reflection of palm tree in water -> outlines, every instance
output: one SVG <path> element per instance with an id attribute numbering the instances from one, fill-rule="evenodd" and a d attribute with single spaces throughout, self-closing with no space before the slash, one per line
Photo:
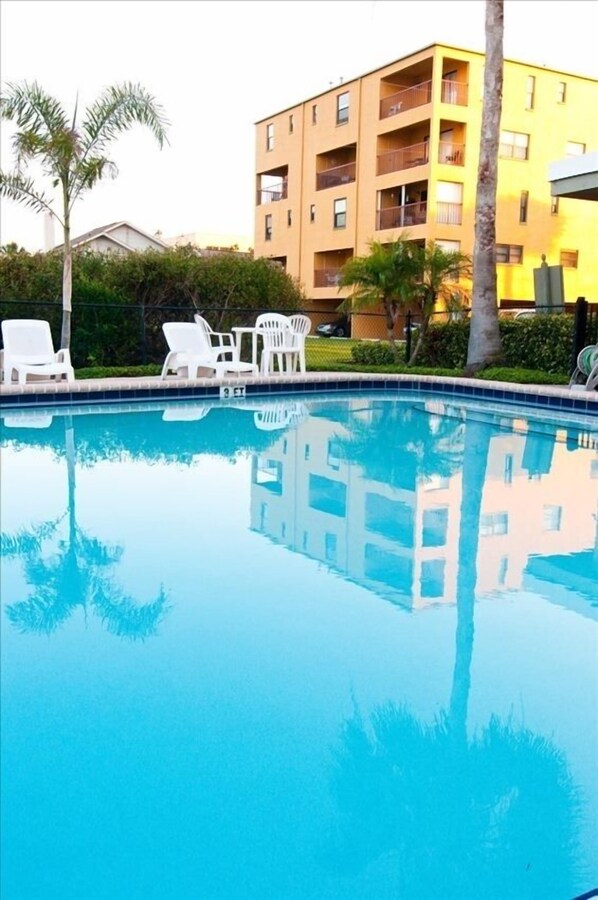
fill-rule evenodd
<path id="1" fill-rule="evenodd" d="M 426 900 L 440 896 L 462 900 L 551 897 L 565 898 L 577 892 L 576 829 L 579 803 L 562 754 L 546 739 L 492 716 L 485 728 L 471 738 L 466 735 L 474 632 L 473 620 L 480 509 L 488 456 L 490 429 L 486 424 L 470 420 L 466 422 L 459 549 L 458 598 L 455 662 L 449 710 L 441 714 L 433 724 L 423 724 L 403 706 L 390 702 L 376 708 L 367 722 L 357 712 L 345 723 L 333 779 L 333 790 L 341 816 L 339 829 L 330 846 L 329 857 L 335 866 L 354 876 L 364 872 L 386 888 L 370 896 Z"/>
<path id="2" fill-rule="evenodd" d="M 162 587 L 156 599 L 141 605 L 123 593 L 111 576 L 110 570 L 122 557 L 123 547 L 104 544 L 84 533 L 77 524 L 76 514 L 75 467 L 75 447 L 72 419 L 65 416 L 65 439 L 68 479 L 68 538 L 59 540 L 56 554 L 44 559 L 41 555 L 42 543 L 53 535 L 64 517 L 12 536 L 2 535 L 2 553 L 4 557 L 19 556 L 24 559 L 24 569 L 27 582 L 35 589 L 30 597 L 7 606 L 7 617 L 22 632 L 51 633 L 67 620 L 77 607 L 92 608 L 111 633 L 134 640 L 143 639 L 155 633 L 159 623 L 168 609 L 166 595 Z"/>

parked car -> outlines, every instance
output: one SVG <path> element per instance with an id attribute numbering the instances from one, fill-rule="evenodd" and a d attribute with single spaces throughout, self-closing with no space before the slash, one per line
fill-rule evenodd
<path id="1" fill-rule="evenodd" d="M 322 323 L 317 326 L 315 330 L 315 334 L 325 337 L 350 337 L 351 331 L 351 325 L 349 317 L 343 316 L 327 323 Z"/>

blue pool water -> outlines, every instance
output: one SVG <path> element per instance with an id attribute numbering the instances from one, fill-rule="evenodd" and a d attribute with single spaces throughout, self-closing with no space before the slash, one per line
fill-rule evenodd
<path id="1" fill-rule="evenodd" d="M 597 783 L 598 421 L 429 397 L 356 394 L 224 407 L 195 403 L 6 413 L 2 420 L 2 704 L 2 900 L 419 900 L 529 900 L 569 900 L 597 886 L 598 787 Z"/>

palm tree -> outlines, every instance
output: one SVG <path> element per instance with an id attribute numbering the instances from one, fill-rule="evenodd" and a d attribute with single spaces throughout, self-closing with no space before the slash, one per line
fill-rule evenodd
<path id="1" fill-rule="evenodd" d="M 397 353 L 394 330 L 401 308 L 408 298 L 410 286 L 416 276 L 415 264 L 410 248 L 410 244 L 405 235 L 401 235 L 398 239 L 389 244 L 385 245 L 378 241 L 369 242 L 370 252 L 367 256 L 352 258 L 346 262 L 341 271 L 340 288 L 351 286 L 355 288 L 354 293 L 341 304 L 340 308 L 349 311 L 370 307 L 382 306 L 384 310 L 389 341 L 394 352 Z"/>
<path id="2" fill-rule="evenodd" d="M 485 36 L 486 48 L 481 136 L 475 212 L 475 229 L 473 263 L 473 286 L 472 309 L 466 371 L 472 373 L 500 359 L 502 352 L 498 318 L 496 267 L 496 202 L 498 175 L 498 157 L 502 103 L 503 65 L 504 0 L 486 0 Z"/>
<path id="3" fill-rule="evenodd" d="M 458 282 L 461 276 L 470 276 L 471 257 L 456 251 L 446 251 L 432 240 L 424 246 L 413 244 L 412 250 L 420 275 L 418 280 L 413 286 L 411 298 L 420 311 L 421 325 L 416 345 L 408 362 L 408 366 L 414 363 L 423 343 L 438 300 L 442 300 L 447 308 L 458 297 L 463 301 L 466 295 L 464 289 Z"/>
<path id="4" fill-rule="evenodd" d="M 63 229 L 62 330 L 60 347 L 69 349 L 71 336 L 72 290 L 71 214 L 75 202 L 105 176 L 116 177 L 116 165 L 105 155 L 109 145 L 121 134 L 137 123 L 148 127 L 161 148 L 166 140 L 166 122 L 161 108 L 142 86 L 130 83 L 108 87 L 87 110 L 80 126 L 77 121 L 77 103 L 71 120 L 59 102 L 36 83 L 10 83 L 0 97 L 0 114 L 3 119 L 13 121 L 18 129 L 13 139 L 16 168 L 12 173 L 0 172 L 0 194 L 38 212 L 48 213 L 60 223 Z M 24 174 L 23 168 L 34 161 L 40 161 L 43 173 L 50 181 L 52 189 L 59 189 L 61 214 L 54 211 L 52 198 L 36 186 L 34 178 Z"/>

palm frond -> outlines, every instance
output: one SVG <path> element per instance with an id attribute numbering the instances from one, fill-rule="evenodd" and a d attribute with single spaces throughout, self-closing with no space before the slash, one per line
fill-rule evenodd
<path id="1" fill-rule="evenodd" d="M 51 201 L 42 192 L 38 191 L 32 178 L 25 177 L 19 173 L 6 173 L 0 172 L 0 197 L 4 197 L 12 200 L 38 212 L 47 212 L 56 217 L 62 225 L 62 221 L 54 211 L 50 205 Z"/>
<path id="2" fill-rule="evenodd" d="M 89 157 L 92 153 L 97 156 L 119 135 L 136 123 L 148 127 L 161 147 L 167 142 L 166 131 L 168 124 L 162 107 L 148 91 L 139 84 L 126 82 L 120 85 L 111 86 L 87 109 L 85 119 L 82 125 L 84 156 Z"/>
<path id="3" fill-rule="evenodd" d="M 81 159 L 76 165 L 73 174 L 73 183 L 75 186 L 71 195 L 70 208 L 82 193 L 93 188 L 95 184 L 105 177 L 116 178 L 118 174 L 118 170 L 116 164 L 105 157 L 94 157 Z"/>
<path id="4" fill-rule="evenodd" d="M 36 82 L 30 83 L 23 82 L 19 83 L 7 83 L 6 90 L 0 97 L 0 114 L 2 118 L 15 122 L 19 128 L 40 134 L 45 130 L 48 136 L 62 130 L 68 129 L 68 124 L 65 112 L 59 102 L 44 91 L 42 87 Z"/>

